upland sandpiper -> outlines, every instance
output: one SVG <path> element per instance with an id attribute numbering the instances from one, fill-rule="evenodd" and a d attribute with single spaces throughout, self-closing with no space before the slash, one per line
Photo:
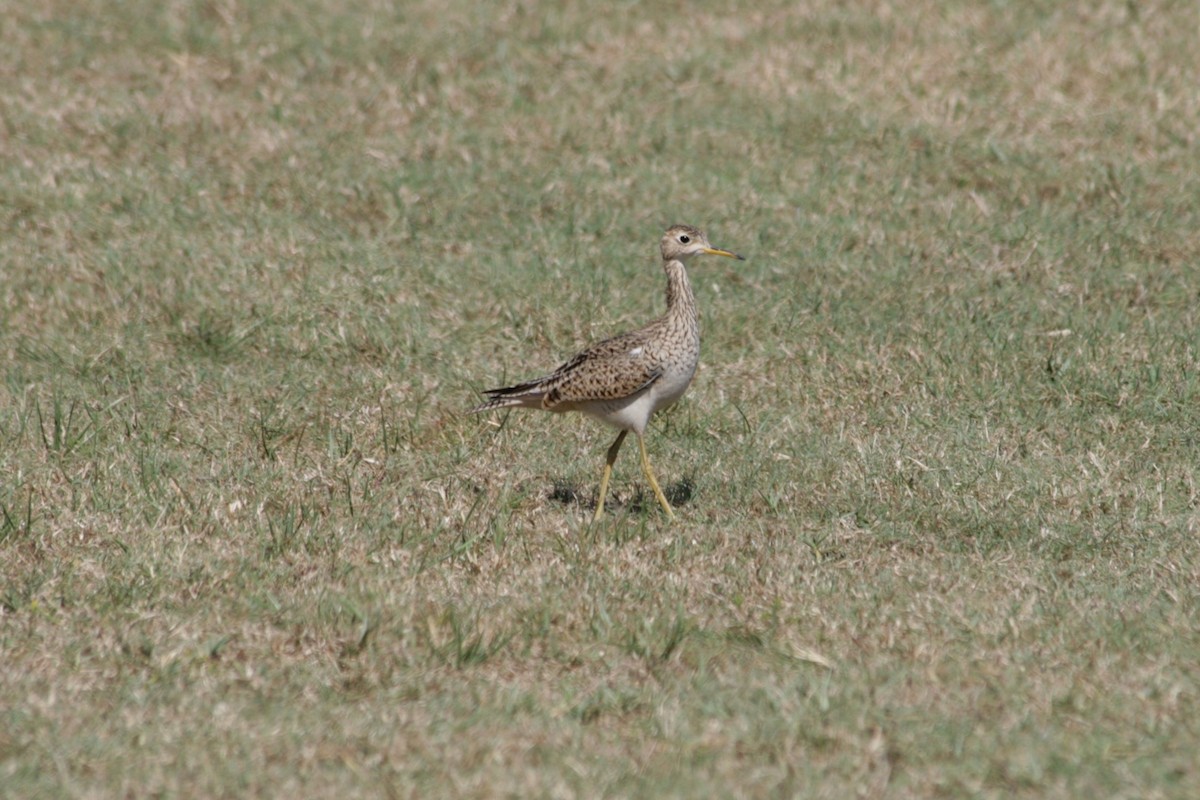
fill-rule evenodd
<path id="1" fill-rule="evenodd" d="M 604 506 L 612 468 L 626 435 L 631 431 L 637 436 L 643 473 L 668 518 L 675 516 L 651 469 L 643 437 L 651 415 L 679 400 L 691 382 L 698 363 L 700 344 L 698 312 L 686 269 L 687 260 L 702 253 L 745 260 L 735 253 L 712 247 L 702 231 L 683 224 L 669 228 L 661 239 L 661 253 L 667 278 L 665 314 L 638 330 L 598 342 L 578 354 L 547 375 L 509 387 L 487 390 L 488 401 L 471 410 L 471 414 L 509 407 L 535 408 L 554 412 L 580 411 L 621 430 L 608 450 L 593 521 L 604 515 Z"/>

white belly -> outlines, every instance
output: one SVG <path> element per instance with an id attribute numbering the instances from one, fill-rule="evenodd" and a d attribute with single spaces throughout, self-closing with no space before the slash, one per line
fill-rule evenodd
<path id="1" fill-rule="evenodd" d="M 655 412 L 676 402 L 686 391 L 694 374 L 696 365 L 692 364 L 677 371 L 667 371 L 643 391 L 631 397 L 613 401 L 593 401 L 581 407 L 582 411 L 614 427 L 643 434 L 650 418 Z"/>

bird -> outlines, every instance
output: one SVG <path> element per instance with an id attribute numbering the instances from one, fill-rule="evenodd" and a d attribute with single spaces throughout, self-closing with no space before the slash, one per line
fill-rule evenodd
<path id="1" fill-rule="evenodd" d="M 606 454 L 593 521 L 602 519 L 613 466 L 628 432 L 637 437 L 643 474 L 669 521 L 676 517 L 654 474 L 646 452 L 645 432 L 652 414 L 673 404 L 684 394 L 695 374 L 700 354 L 699 314 L 687 270 L 688 261 L 699 255 L 714 255 L 745 261 L 739 254 L 711 246 L 704 232 L 690 225 L 674 225 L 667 229 L 659 242 L 666 279 L 666 312 L 639 329 L 599 341 L 573 356 L 547 375 L 510 386 L 483 391 L 488 400 L 468 411 L 473 414 L 508 408 L 528 408 L 556 412 L 578 411 L 620 430 Z"/>

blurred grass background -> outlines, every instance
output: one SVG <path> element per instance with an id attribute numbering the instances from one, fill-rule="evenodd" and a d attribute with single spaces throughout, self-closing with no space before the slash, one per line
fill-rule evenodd
<path id="1" fill-rule="evenodd" d="M 1194 797 L 1200 784 L 1197 665 L 1197 256 L 1198 7 L 1180 2 L 623 3 L 605 12 L 582 4 L 110 2 L 6 4 L 0 17 L 0 303 L 0 796 L 282 795 L 429 796 Z M 609 432 L 589 420 L 533 415 L 464 418 L 478 389 L 541 373 L 585 343 L 641 323 L 662 308 L 656 240 L 675 221 L 694 224 L 750 261 L 693 268 L 704 325 L 704 362 L 687 397 L 653 426 L 648 443 L 662 482 L 682 502 L 679 525 L 664 524 L 629 453 L 617 465 L 613 518 L 586 525 Z"/>

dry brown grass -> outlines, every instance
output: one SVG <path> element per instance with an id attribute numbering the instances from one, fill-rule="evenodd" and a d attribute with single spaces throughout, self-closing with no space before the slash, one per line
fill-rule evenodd
<path id="1" fill-rule="evenodd" d="M 14 6 L 4 17 L 0 208 L 0 796 L 430 796 L 1193 797 L 1198 784 L 1197 449 L 1196 226 L 1197 10 L 1189 4 L 806 3 L 736 10 L 641 3 L 604 15 L 586 6 L 172 3 Z M 651 454 L 682 519 L 668 527 L 639 487 L 633 460 L 618 462 L 612 520 L 586 524 L 607 434 L 586 420 L 540 416 L 464 418 L 476 389 L 552 366 L 576 346 L 648 318 L 660 305 L 652 246 L 664 224 L 696 222 L 751 261 L 695 270 L 705 326 L 705 361 L 689 396 L 651 431 Z"/>

